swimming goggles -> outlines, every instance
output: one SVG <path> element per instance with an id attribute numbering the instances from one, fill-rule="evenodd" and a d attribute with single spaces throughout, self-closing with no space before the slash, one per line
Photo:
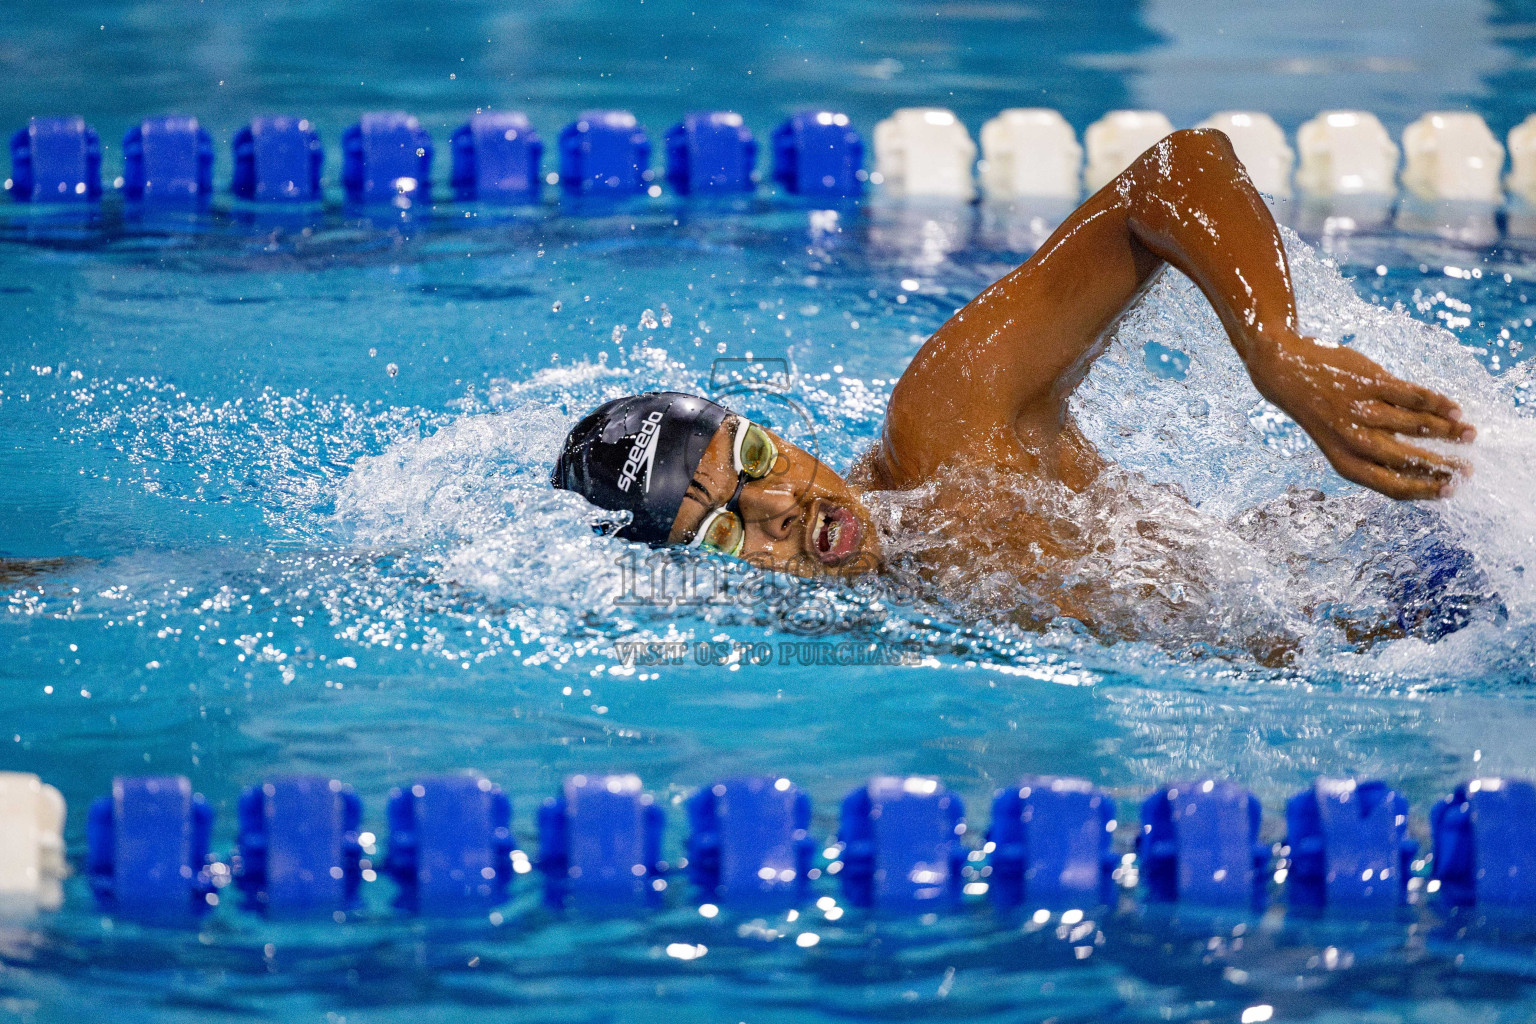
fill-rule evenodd
<path id="1" fill-rule="evenodd" d="M 705 516 L 688 546 L 733 557 L 740 557 L 745 545 L 745 525 L 739 506 L 739 498 L 748 480 L 761 480 L 771 472 L 779 456 L 777 447 L 765 429 L 739 416 L 733 438 L 733 465 L 738 474 L 738 483 L 730 499 L 723 505 L 712 509 Z"/>

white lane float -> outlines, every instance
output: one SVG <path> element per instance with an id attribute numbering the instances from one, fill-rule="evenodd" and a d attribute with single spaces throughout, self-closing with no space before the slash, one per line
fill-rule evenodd
<path id="1" fill-rule="evenodd" d="M 1504 159 L 1504 149 L 1481 116 L 1470 112 L 1433 112 L 1425 114 L 1406 128 L 1403 135 L 1404 166 L 1402 180 L 1403 187 L 1423 199 L 1498 203 L 1502 197 L 1500 178 Z"/>
<path id="2" fill-rule="evenodd" d="M 1399 150 L 1379 120 L 1370 112 L 1345 110 L 1323 111 L 1301 126 L 1296 137 L 1301 162 L 1295 179 L 1299 190 L 1319 196 L 1354 195 L 1390 195 L 1395 193 Z"/>
<path id="3" fill-rule="evenodd" d="M 877 184 L 883 184 L 891 194 L 915 197 L 933 197 L 969 201 L 976 196 L 973 169 L 977 152 L 976 146 L 965 126 L 951 110 L 936 107 L 901 108 L 875 126 L 874 142 Z"/>
<path id="4" fill-rule="evenodd" d="M 1291 196 L 1291 176 L 1296 156 L 1280 126 L 1267 113 L 1247 111 L 1225 111 L 1213 114 L 1197 127 L 1221 130 L 1231 141 L 1237 156 L 1259 191 L 1280 198 Z"/>
<path id="5" fill-rule="evenodd" d="M 1536 205 L 1536 114 L 1532 114 L 1510 131 L 1507 139 L 1510 162 L 1510 171 L 1505 180 L 1508 193 Z"/>
<path id="6" fill-rule="evenodd" d="M 1085 134 L 1087 162 L 1084 172 L 1084 185 L 1089 192 L 1096 191 L 1122 172 L 1139 156 L 1173 131 L 1174 127 L 1165 115 L 1156 111 L 1134 110 L 1118 110 L 1109 113 L 1089 126 Z"/>
<path id="7" fill-rule="evenodd" d="M 62 832 L 66 813 L 65 801 L 57 789 L 44 783 L 34 774 L 0 771 L 0 918 L 25 919 L 38 912 L 57 909 L 62 903 L 61 881 L 67 872 Z"/>
<path id="8" fill-rule="evenodd" d="M 1059 112 L 1044 108 L 1013 108 L 1001 112 L 983 125 L 980 136 L 983 159 L 980 178 L 988 196 L 1001 199 L 1038 197 L 1075 200 L 1080 194 L 1083 151 L 1071 126 Z"/>

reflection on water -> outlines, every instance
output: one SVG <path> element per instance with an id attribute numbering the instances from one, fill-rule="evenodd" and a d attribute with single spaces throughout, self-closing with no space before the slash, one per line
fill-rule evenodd
<path id="1" fill-rule="evenodd" d="M 1289 222 L 1299 231 L 1309 236 L 1361 233 L 1381 233 L 1391 226 L 1396 196 L 1369 194 L 1322 196 L 1303 192 L 1292 204 Z"/>
<path id="2" fill-rule="evenodd" d="M 1399 232 L 1411 234 L 1431 234 L 1466 246 L 1483 247 L 1493 244 L 1500 239 L 1499 210 L 1495 204 L 1473 201 L 1428 201 L 1408 193 L 1403 193 L 1393 223 Z M 1512 235 L 1519 234 L 1519 223 L 1517 217 L 1509 230 Z"/>
<path id="3" fill-rule="evenodd" d="M 1075 208 L 1075 202 L 1044 198 L 1026 199 L 1007 201 L 986 201 L 981 204 L 979 214 L 978 242 L 988 249 L 1025 254 L 1034 253 Z"/>
<path id="4" fill-rule="evenodd" d="M 951 254 L 970 247 L 976 222 L 976 206 L 965 201 L 923 197 L 883 199 L 870 207 L 867 231 L 867 244 L 873 254 L 880 258 L 903 263 L 915 271 L 932 272 L 943 264 Z"/>

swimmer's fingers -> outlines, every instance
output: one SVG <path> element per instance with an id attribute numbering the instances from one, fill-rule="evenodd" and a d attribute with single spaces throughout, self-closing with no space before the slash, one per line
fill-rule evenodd
<path id="1" fill-rule="evenodd" d="M 1448 497 L 1454 486 L 1445 478 L 1404 474 L 1346 452 L 1328 452 L 1329 461 L 1342 476 L 1356 483 L 1398 500 L 1422 500 Z"/>
<path id="2" fill-rule="evenodd" d="M 1362 403 L 1358 409 L 1358 420 L 1361 425 L 1404 435 L 1468 442 L 1476 438 L 1476 428 L 1463 420 L 1454 420 L 1434 413 L 1414 411 L 1400 406 L 1373 400 Z"/>
<path id="3" fill-rule="evenodd" d="M 1412 475 L 1441 477 L 1442 482 L 1456 474 L 1468 475 L 1471 471 L 1469 466 L 1459 460 L 1423 449 L 1400 440 L 1394 433 L 1384 430 L 1365 428 L 1356 428 L 1342 432 L 1341 438 L 1346 448 L 1355 456 L 1393 470 Z"/>
<path id="4" fill-rule="evenodd" d="M 1376 397 L 1385 402 L 1403 409 L 1431 414 L 1452 421 L 1461 420 L 1461 410 L 1458 404 L 1447 396 L 1433 390 L 1384 373 L 1376 383 Z"/>

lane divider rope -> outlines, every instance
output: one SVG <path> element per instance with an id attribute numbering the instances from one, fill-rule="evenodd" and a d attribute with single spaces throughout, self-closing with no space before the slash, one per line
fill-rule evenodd
<path id="1" fill-rule="evenodd" d="M 214 811 L 183 776 L 121 777 L 89 808 L 81 870 L 100 909 L 112 915 L 157 924 L 185 923 L 207 913 L 231 890 L 245 909 L 277 917 L 347 916 L 361 907 L 362 886 L 385 875 L 393 881 L 399 911 L 435 915 L 481 915 L 506 902 L 519 875 L 539 873 L 546 904 L 640 911 L 658 905 L 671 884 L 686 878 L 695 902 L 712 906 L 793 908 L 835 883 L 849 905 L 903 913 L 962 908 L 967 898 L 986 895 L 995 907 L 1089 908 L 1114 904 L 1121 890 L 1144 901 L 1262 913 L 1275 891 L 1299 914 L 1384 915 L 1428 895 L 1441 907 L 1528 918 L 1536 914 L 1536 785 L 1499 777 L 1469 780 L 1429 810 L 1433 852 L 1422 858 L 1408 832 L 1409 802 L 1388 783 L 1322 777 L 1287 801 L 1283 842 L 1261 842 L 1262 811 L 1257 797 L 1238 783 L 1207 776 L 1165 785 L 1141 802 L 1134 852 L 1118 852 L 1115 799 L 1084 779 L 1029 777 L 994 794 L 988 831 L 972 846 L 962 799 L 935 777 L 878 776 L 850 792 L 841 804 L 838 833 L 822 846 L 813 833 L 811 798 L 788 778 L 771 775 L 722 778 L 685 801 L 689 835 L 681 856 L 669 861 L 664 850 L 665 810 L 633 774 L 573 775 L 537 810 L 538 859 L 517 848 L 510 798 L 488 778 L 465 774 L 422 778 L 392 791 L 387 801 L 387 844 L 364 828 L 363 804 L 349 785 L 319 776 L 275 777 L 241 793 L 235 849 L 221 857 L 212 846 Z M 33 774 L 0 772 L 0 911 L 16 917 L 59 908 L 64 867 L 62 796 Z"/>

